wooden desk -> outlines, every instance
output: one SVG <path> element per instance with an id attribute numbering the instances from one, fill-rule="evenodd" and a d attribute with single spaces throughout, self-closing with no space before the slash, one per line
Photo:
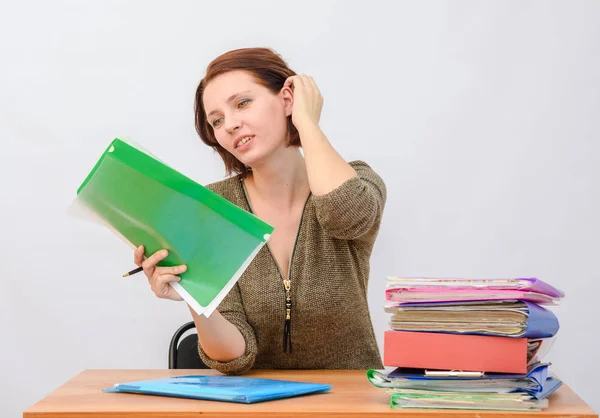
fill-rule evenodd
<path id="1" fill-rule="evenodd" d="M 376 388 L 368 382 L 365 371 L 255 371 L 245 376 L 303 381 L 332 384 L 331 392 L 247 405 L 222 402 L 194 400 L 132 394 L 102 393 L 101 390 L 119 382 L 193 374 L 220 374 L 211 370 L 85 370 L 23 413 L 23 418 L 77 418 L 108 417 L 112 418 L 155 417 L 181 418 L 186 417 L 286 417 L 386 417 L 397 414 L 407 417 L 481 417 L 485 418 L 514 416 L 559 417 L 599 417 L 589 406 L 564 384 L 550 399 L 550 408 L 538 413 L 510 413 L 498 411 L 401 411 L 389 409 L 389 398 L 384 389 Z"/>

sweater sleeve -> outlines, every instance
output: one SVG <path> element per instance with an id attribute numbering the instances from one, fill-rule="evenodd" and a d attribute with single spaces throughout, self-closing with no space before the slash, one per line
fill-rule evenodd
<path id="1" fill-rule="evenodd" d="M 198 345 L 198 350 L 201 360 L 209 367 L 222 373 L 230 375 L 239 375 L 245 373 L 253 366 L 257 353 L 257 345 L 254 331 L 246 319 L 245 311 L 242 302 L 239 287 L 239 283 L 235 285 L 219 305 L 218 310 L 221 315 L 235 326 L 241 332 L 246 344 L 246 352 L 241 356 L 228 362 L 222 362 L 214 360 L 205 353 L 200 343 Z"/>
<path id="2" fill-rule="evenodd" d="M 348 180 L 332 191 L 324 195 L 314 197 L 317 219 L 330 237 L 340 239 L 374 242 L 380 224 L 387 195 L 385 184 L 379 175 L 374 172 L 369 165 L 362 161 L 354 161 L 349 164 L 354 168 L 358 175 Z"/>

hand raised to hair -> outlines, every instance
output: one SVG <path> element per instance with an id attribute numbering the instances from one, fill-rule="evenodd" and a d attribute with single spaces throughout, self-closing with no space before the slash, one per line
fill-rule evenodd
<path id="1" fill-rule="evenodd" d="M 289 77 L 284 83 L 284 87 L 288 87 L 292 88 L 294 95 L 292 114 L 292 121 L 294 125 L 299 131 L 303 128 L 311 125 L 318 126 L 324 100 L 313 78 L 304 74 Z"/>

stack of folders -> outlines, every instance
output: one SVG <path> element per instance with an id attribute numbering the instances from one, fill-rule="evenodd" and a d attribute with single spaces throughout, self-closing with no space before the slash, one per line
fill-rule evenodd
<path id="1" fill-rule="evenodd" d="M 406 278 L 389 277 L 387 282 L 385 311 L 391 314 L 390 327 L 384 334 L 384 366 L 397 368 L 388 374 L 370 369 L 367 374 L 371 383 L 380 388 L 386 388 L 391 395 L 391 408 L 427 408 L 538 411 L 548 407 L 548 397 L 563 383 L 548 372 L 550 364 L 542 362 L 559 330 L 559 323 L 553 312 L 541 305 L 556 305 L 564 296 L 563 292 L 537 278 L 492 279 Z"/>

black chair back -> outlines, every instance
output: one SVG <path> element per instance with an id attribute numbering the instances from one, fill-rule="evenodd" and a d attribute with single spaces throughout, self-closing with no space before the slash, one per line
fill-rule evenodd
<path id="1" fill-rule="evenodd" d="M 181 326 L 174 334 L 169 345 L 169 369 L 208 369 L 209 367 L 203 363 L 198 354 L 198 341 L 197 334 L 195 333 L 190 334 L 183 338 L 182 337 L 186 332 L 195 328 L 195 322 L 191 321 Z"/>

